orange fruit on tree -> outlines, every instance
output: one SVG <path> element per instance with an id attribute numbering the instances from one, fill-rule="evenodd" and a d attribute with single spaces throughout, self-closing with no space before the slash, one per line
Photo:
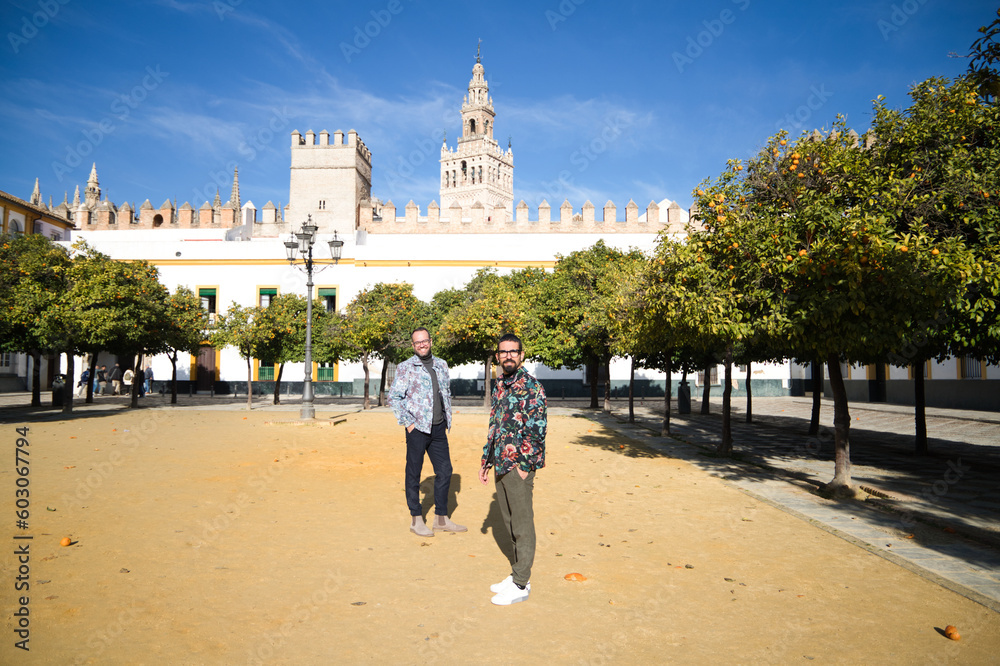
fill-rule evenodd
<path id="1" fill-rule="evenodd" d="M 785 144 L 786 146 L 787 142 L 785 139 L 783 139 L 779 141 L 780 145 L 784 146 Z"/>

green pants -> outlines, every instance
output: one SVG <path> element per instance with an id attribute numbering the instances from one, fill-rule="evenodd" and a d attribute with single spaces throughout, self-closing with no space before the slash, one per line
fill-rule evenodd
<path id="1" fill-rule="evenodd" d="M 523 480 L 515 468 L 505 475 L 497 476 L 495 481 L 499 506 L 502 518 L 513 545 L 513 554 L 511 559 L 513 582 L 524 587 L 530 580 L 530 574 L 535 552 L 536 539 L 533 515 L 533 485 L 536 471 L 531 471 Z"/>

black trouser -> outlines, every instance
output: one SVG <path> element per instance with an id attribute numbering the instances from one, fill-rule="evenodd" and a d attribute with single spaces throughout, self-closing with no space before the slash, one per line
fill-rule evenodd
<path id="1" fill-rule="evenodd" d="M 405 496 L 411 516 L 422 516 L 419 492 L 420 477 L 425 451 L 430 459 L 435 473 L 434 497 L 435 501 L 435 515 L 447 516 L 448 495 L 452 471 L 447 435 L 447 422 L 443 420 L 440 424 L 432 425 L 430 434 L 421 432 L 415 428 L 406 434 L 406 443 Z"/>

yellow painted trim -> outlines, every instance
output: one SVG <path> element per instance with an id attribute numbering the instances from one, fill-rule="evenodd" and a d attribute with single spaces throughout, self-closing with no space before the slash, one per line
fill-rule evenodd
<path id="1" fill-rule="evenodd" d="M 555 260 L 522 261 L 454 260 L 369 260 L 341 259 L 339 266 L 351 266 L 360 268 L 371 267 L 467 267 L 475 268 L 486 267 L 520 268 L 534 267 L 543 268 L 553 268 L 556 264 Z M 287 260 L 255 259 L 238 260 L 234 259 L 152 259 L 147 262 L 155 266 L 268 266 L 287 265 Z"/>
<path id="2" fill-rule="evenodd" d="M 987 365 L 988 365 L 985 360 L 980 360 L 981 366 L 981 379 L 985 380 L 986 378 L 987 380 Z"/>

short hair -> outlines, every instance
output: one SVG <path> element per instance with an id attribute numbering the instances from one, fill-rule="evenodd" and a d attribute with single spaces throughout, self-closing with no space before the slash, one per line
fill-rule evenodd
<path id="1" fill-rule="evenodd" d="M 506 333 L 499 338 L 497 342 L 497 347 L 499 350 L 499 345 L 503 342 L 516 342 L 523 352 L 524 346 L 521 339 L 517 335 L 513 333 Z"/>
<path id="2" fill-rule="evenodd" d="M 429 330 L 426 328 L 421 326 L 416 328 L 412 331 L 410 337 L 412 342 L 412 340 L 413 336 L 418 332 L 423 331 L 427 333 L 429 338 L 431 337 Z"/>

